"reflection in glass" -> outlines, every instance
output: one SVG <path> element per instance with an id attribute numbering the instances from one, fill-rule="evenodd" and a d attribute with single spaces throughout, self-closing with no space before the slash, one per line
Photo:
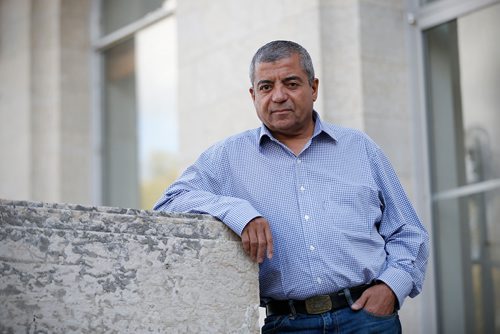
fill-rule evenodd
<path id="1" fill-rule="evenodd" d="M 440 1 L 442 0 L 420 0 L 420 5 L 423 5 L 421 6 L 428 4 Z"/>
<path id="2" fill-rule="evenodd" d="M 500 29 L 500 6 L 497 5 L 448 23 L 440 25 L 425 32 L 427 52 L 429 111 L 429 127 L 431 131 L 431 144 L 433 176 L 433 192 L 439 192 L 466 185 L 500 178 L 500 145 L 494 144 L 500 142 L 500 111 L 500 95 L 498 91 L 500 84 L 500 44 L 494 42 Z"/>
<path id="3" fill-rule="evenodd" d="M 494 313 L 495 311 L 495 331 L 496 333 L 500 332 L 500 288 L 498 288 L 500 285 L 500 268 L 496 265 L 492 270 L 493 281 L 496 288 L 494 292 L 493 291 L 493 296 L 495 303 L 496 309 L 495 307 Z"/>
<path id="4" fill-rule="evenodd" d="M 147 14 L 161 7 L 165 0 L 101 0 L 101 23 L 102 35 L 106 35 L 135 21 L 141 18 Z"/>
<path id="5" fill-rule="evenodd" d="M 174 180 L 178 173 L 177 161 L 178 147 L 177 112 L 177 62 L 175 20 L 172 16 L 138 32 L 133 39 L 117 45 L 105 52 L 105 81 L 103 133 L 104 140 L 103 177 L 103 201 L 105 205 L 150 209 L 167 185 Z"/>
<path id="6" fill-rule="evenodd" d="M 500 29 L 500 5 L 496 5 L 468 16 L 461 18 L 458 22 L 458 51 L 460 55 L 460 69 L 463 118 L 463 126 L 466 137 L 466 160 L 469 165 L 467 183 L 473 183 L 500 178 L 500 144 L 500 132 L 498 128 L 500 124 L 500 44 L 493 41 L 498 40 L 498 33 Z"/>
<path id="7" fill-rule="evenodd" d="M 178 148 L 177 91 L 177 63 L 175 23 L 173 16 L 139 32 L 136 37 L 137 51 L 137 71 L 138 121 L 139 167 L 140 191 L 141 199 L 140 204 L 141 208 L 150 209 L 164 190 L 178 175 Z"/>
<path id="8" fill-rule="evenodd" d="M 445 333 L 461 332 L 465 328 L 469 328 L 464 332 L 484 333 L 491 332 L 494 327 L 496 332 L 500 332 L 500 303 L 496 297 L 500 294 L 500 277 L 494 273 L 500 270 L 500 225 L 495 217 L 500 217 L 500 190 L 486 192 L 463 197 L 446 199 L 434 202 L 434 220 L 436 224 L 436 233 L 445 237 L 436 242 L 436 258 L 440 293 L 446 294 L 446 309 L 439 310 L 443 314 L 448 314 L 455 319 L 441 330 Z M 464 319 L 457 319 L 456 315 L 469 311 L 468 316 Z"/>
<path id="9" fill-rule="evenodd" d="M 107 51 L 104 56 L 105 62 L 105 78 L 103 126 L 104 151 L 103 156 L 103 201 L 105 205 L 128 207 L 136 207 L 138 200 L 138 181 L 136 177 L 138 169 L 138 157 L 136 118 L 135 73 L 135 64 L 134 41 L 131 39 Z"/>
<path id="10" fill-rule="evenodd" d="M 432 187 L 434 193 L 458 187 L 465 184 L 464 151 L 464 140 L 462 110 L 460 91 L 459 57 L 458 52 L 457 25 L 456 20 L 428 30 L 424 33 L 427 49 L 427 90 L 428 100 L 430 139 L 431 144 L 430 149 L 432 166 Z"/>

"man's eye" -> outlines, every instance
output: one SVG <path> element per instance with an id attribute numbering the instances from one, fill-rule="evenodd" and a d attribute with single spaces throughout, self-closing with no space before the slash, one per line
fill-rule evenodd
<path id="1" fill-rule="evenodd" d="M 289 85 L 288 86 L 292 88 L 295 88 L 299 85 L 295 82 L 291 82 L 287 84 Z"/>
<path id="2" fill-rule="evenodd" d="M 262 91 L 267 91 L 271 89 L 271 85 L 263 85 L 259 87 L 259 90 Z"/>

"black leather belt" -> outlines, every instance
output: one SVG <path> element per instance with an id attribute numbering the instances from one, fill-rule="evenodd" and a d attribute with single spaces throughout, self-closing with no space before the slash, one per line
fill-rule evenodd
<path id="1" fill-rule="evenodd" d="M 365 290 L 374 285 L 375 284 L 371 283 L 339 291 L 335 293 L 327 295 L 321 295 L 312 297 L 305 300 L 272 300 L 266 303 L 266 316 L 276 315 L 295 314 L 295 313 L 308 314 L 319 314 L 344 308 L 349 306 L 349 298 L 346 294 L 350 294 L 350 300 L 355 301 L 360 297 Z"/>

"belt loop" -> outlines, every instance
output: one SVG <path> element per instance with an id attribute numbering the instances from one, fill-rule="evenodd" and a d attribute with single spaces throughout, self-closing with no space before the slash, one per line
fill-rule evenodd
<path id="1" fill-rule="evenodd" d="M 355 302 L 352 299 L 351 293 L 349 289 L 347 288 L 346 287 L 343 291 L 345 297 L 350 307 L 353 303 Z"/>
<path id="2" fill-rule="evenodd" d="M 288 302 L 290 310 L 291 310 L 291 314 L 292 316 L 296 316 L 297 313 L 296 312 L 295 305 L 294 307 L 294 302 L 293 300 L 289 300 Z"/>

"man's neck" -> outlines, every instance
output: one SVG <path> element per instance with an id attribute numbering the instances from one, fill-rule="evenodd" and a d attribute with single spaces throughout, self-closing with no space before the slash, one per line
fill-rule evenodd
<path id="1" fill-rule="evenodd" d="M 312 137 L 314 132 L 315 122 L 313 122 L 311 126 L 304 132 L 296 135 L 282 134 L 273 134 L 274 137 L 286 146 L 297 156 L 301 153 L 305 146 Z"/>
<path id="2" fill-rule="evenodd" d="M 300 138 L 294 139 L 280 140 L 280 142 L 281 142 L 286 146 L 297 156 L 300 154 L 311 137 L 306 137 L 308 138 Z"/>

